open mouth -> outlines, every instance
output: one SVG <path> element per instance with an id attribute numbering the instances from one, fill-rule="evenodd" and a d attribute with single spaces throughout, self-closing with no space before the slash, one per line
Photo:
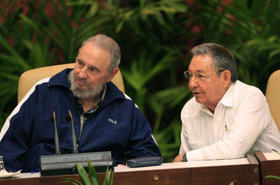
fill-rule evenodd
<path id="1" fill-rule="evenodd" d="M 79 85 L 84 86 L 85 84 L 85 82 L 80 80 L 77 81 Z"/>
<path id="2" fill-rule="evenodd" d="M 87 85 L 86 81 L 85 80 L 77 79 L 76 80 L 76 84 L 81 87 L 86 87 Z"/>
<path id="3" fill-rule="evenodd" d="M 193 93 L 195 96 L 200 94 L 200 92 L 193 92 Z"/>

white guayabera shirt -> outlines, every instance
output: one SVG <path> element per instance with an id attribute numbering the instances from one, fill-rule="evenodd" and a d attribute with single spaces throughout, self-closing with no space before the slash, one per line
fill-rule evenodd
<path id="1" fill-rule="evenodd" d="M 265 97 L 258 88 L 237 81 L 232 83 L 230 87 L 216 107 L 214 114 L 209 111 L 205 106 L 196 102 L 195 98 L 193 98 L 186 103 L 181 112 L 182 127 L 181 134 L 181 142 L 180 153 L 187 153 L 187 161 L 204 160 L 231 159 L 244 157 L 248 152 L 259 151 L 267 152 L 272 151 L 272 148 L 280 151 L 280 133 L 276 126 L 276 125 L 271 116 Z"/>

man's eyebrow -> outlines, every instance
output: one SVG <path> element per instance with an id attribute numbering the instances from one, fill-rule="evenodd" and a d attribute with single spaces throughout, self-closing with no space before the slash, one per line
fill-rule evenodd
<path id="1" fill-rule="evenodd" d="M 206 72 L 203 70 L 196 70 L 196 72 L 201 73 Z"/>
<path id="2" fill-rule="evenodd" d="M 96 71 L 101 71 L 98 67 L 93 65 L 89 65 L 88 68 L 98 70 Z"/>
<path id="3" fill-rule="evenodd" d="M 77 61 L 80 62 L 84 63 L 85 62 L 81 59 L 77 58 Z"/>

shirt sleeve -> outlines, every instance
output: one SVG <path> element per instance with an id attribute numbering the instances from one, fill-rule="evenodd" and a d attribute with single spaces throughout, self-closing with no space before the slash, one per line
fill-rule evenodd
<path id="1" fill-rule="evenodd" d="M 187 153 L 187 157 L 189 161 L 196 160 L 203 160 L 226 159 L 241 158 L 245 156 L 260 135 L 267 126 L 266 121 L 266 110 L 267 104 L 264 95 L 259 91 L 251 91 L 244 96 L 239 99 L 238 103 L 234 109 L 233 116 L 233 123 L 228 126 L 227 130 L 222 139 L 208 146 L 188 152 Z"/>
<path id="2" fill-rule="evenodd" d="M 188 137 L 186 132 L 185 131 L 185 126 L 186 125 L 182 124 L 181 134 L 180 138 L 181 136 L 181 143 L 179 153 L 180 154 L 186 153 L 190 151 L 190 147 L 187 141 L 188 141 Z"/>

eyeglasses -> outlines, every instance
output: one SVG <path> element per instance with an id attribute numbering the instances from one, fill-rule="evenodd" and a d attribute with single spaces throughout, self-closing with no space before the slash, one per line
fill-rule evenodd
<path id="1" fill-rule="evenodd" d="M 211 73 L 206 75 L 207 74 L 199 73 L 194 73 L 194 74 L 189 71 L 184 71 L 184 75 L 187 80 L 190 81 L 193 76 L 196 80 L 201 81 L 206 81 L 208 77 L 214 74 L 216 74 L 216 72 Z M 221 69 L 223 70 L 219 70 L 218 73 L 220 73 L 226 69 Z"/>

